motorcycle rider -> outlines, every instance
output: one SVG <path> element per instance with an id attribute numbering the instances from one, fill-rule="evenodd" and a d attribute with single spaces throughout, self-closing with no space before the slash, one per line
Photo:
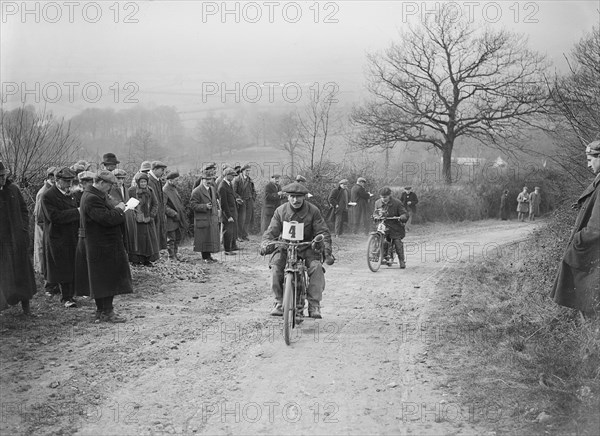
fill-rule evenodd
<path id="1" fill-rule="evenodd" d="M 402 240 L 405 236 L 405 228 L 404 223 L 408 222 L 408 214 L 402 202 L 392 197 L 392 193 L 390 187 L 382 187 L 379 192 L 380 197 L 375 204 L 375 208 L 374 217 L 401 217 L 397 220 L 386 220 L 387 232 L 388 250 L 386 260 L 389 266 L 393 257 L 393 250 L 395 249 L 398 256 L 400 268 L 402 269 L 406 268 L 403 244 Z"/>
<path id="2" fill-rule="evenodd" d="M 295 182 L 286 186 L 281 190 L 288 196 L 288 201 L 276 209 L 269 225 L 262 238 L 260 254 L 265 255 L 274 252 L 278 247 L 271 243 L 278 240 L 283 230 L 283 223 L 294 221 L 304 224 L 304 242 L 312 241 L 317 235 L 323 235 L 323 240 L 320 247 L 313 245 L 300 248 L 298 252 L 298 257 L 303 259 L 307 268 L 309 279 L 307 294 L 309 317 L 318 319 L 322 318 L 320 310 L 320 304 L 325 286 L 324 269 L 321 262 L 321 250 L 325 256 L 325 261 L 329 266 L 334 262 L 331 245 L 331 234 L 318 208 L 305 200 L 309 190 L 302 183 Z M 283 316 L 283 310 L 282 306 L 284 273 L 287 257 L 287 252 L 286 248 L 279 248 L 269 261 L 272 274 L 272 289 L 275 299 L 274 307 L 271 312 L 271 316 Z M 303 316 L 304 302 L 298 302 L 298 313 Z"/>

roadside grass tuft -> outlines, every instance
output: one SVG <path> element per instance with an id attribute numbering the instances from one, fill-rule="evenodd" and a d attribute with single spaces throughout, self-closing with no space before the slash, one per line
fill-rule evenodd
<path id="1" fill-rule="evenodd" d="M 600 434 L 600 320 L 582 320 L 576 311 L 556 305 L 549 297 L 557 268 L 571 231 L 574 215 L 572 211 L 560 210 L 553 214 L 548 223 L 533 233 L 524 243 L 517 256 L 507 255 L 497 258 L 479 260 L 443 278 L 446 288 L 437 314 L 438 331 L 447 333 L 430 348 L 437 363 L 447 369 L 451 382 L 447 383 L 460 402 L 474 406 L 473 420 L 498 432 L 537 434 Z M 495 407 L 501 413 L 490 413 L 490 403 Z M 446 357 L 450 354 L 454 357 L 450 366 Z"/>

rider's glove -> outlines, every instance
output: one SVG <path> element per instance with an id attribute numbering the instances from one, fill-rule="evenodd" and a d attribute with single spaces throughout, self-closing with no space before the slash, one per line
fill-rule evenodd
<path id="1" fill-rule="evenodd" d="M 335 260 L 334 256 L 330 253 L 325 256 L 325 263 L 330 266 L 331 264 L 332 266 L 335 261 Z"/>
<path id="2" fill-rule="evenodd" d="M 405 214 L 404 214 L 400 216 L 399 219 L 400 222 L 405 223 L 408 221 L 408 216 Z"/>
<path id="3" fill-rule="evenodd" d="M 271 241 L 265 241 L 261 244 L 260 249 L 260 255 L 263 256 L 273 253 L 276 249 L 276 248 L 275 244 L 272 244 Z"/>
<path id="4" fill-rule="evenodd" d="M 324 248 L 324 243 L 322 242 L 315 242 L 313 241 L 311 245 L 311 247 L 314 251 L 319 252 L 321 252 Z"/>

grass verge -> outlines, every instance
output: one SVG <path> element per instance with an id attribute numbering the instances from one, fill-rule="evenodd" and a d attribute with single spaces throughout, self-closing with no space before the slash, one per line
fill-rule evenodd
<path id="1" fill-rule="evenodd" d="M 547 224 L 536 231 L 522 244 L 517 256 L 512 253 L 501 258 L 483 259 L 445 275 L 439 309 L 431 318 L 436 320 L 435 340 L 428 339 L 430 353 L 438 367 L 444 367 L 448 377 L 439 385 L 451 393 L 458 404 L 464 405 L 471 421 L 499 434 L 567 434 L 600 435 L 600 319 L 583 321 L 575 311 L 556 305 L 548 296 L 574 220 L 574 212 L 558 210 Z"/>

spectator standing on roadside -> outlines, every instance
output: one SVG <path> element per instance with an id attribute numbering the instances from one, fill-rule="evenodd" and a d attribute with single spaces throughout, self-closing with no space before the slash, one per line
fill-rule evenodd
<path id="1" fill-rule="evenodd" d="M 510 215 L 510 209 L 509 200 L 508 196 L 509 192 L 506 188 L 501 196 L 500 205 L 500 219 L 503 220 L 508 220 Z"/>
<path id="2" fill-rule="evenodd" d="M 579 210 L 575 224 L 561 262 L 558 271 L 551 293 L 551 297 L 557 304 L 579 310 L 584 317 L 592 317 L 597 315 L 600 308 L 600 238 L 600 141 L 594 141 L 586 147 L 587 164 L 596 175 L 594 181 L 587 187 L 572 208 Z"/>
<path id="3" fill-rule="evenodd" d="M 366 189 L 366 179 L 362 177 L 358 177 L 356 184 L 352 188 L 350 202 L 355 203 L 351 208 L 351 213 L 352 217 L 351 221 L 352 225 L 352 232 L 356 234 L 362 226 L 362 228 L 365 234 L 369 234 L 371 222 L 369 215 L 368 205 L 371 195 Z"/>
<path id="4" fill-rule="evenodd" d="M 250 177 L 251 166 L 247 164 L 240 169 L 240 174 L 233 180 L 233 188 L 238 198 L 242 199 L 242 203 L 238 202 L 238 238 L 245 241 L 249 241 L 248 236 L 254 221 L 254 204 L 256 197 L 256 192 L 254 183 Z"/>
<path id="5" fill-rule="evenodd" d="M 212 257 L 212 253 L 218 253 L 220 250 L 219 213 L 218 208 L 217 193 L 213 183 L 215 176 L 214 172 L 210 171 L 206 171 L 201 174 L 201 184 L 191 192 L 190 206 L 194 213 L 194 251 L 201 252 L 203 261 L 206 263 L 218 262 Z"/>
<path id="6" fill-rule="evenodd" d="M 125 204 L 121 203 L 113 208 L 106 200 L 109 191 L 116 182 L 115 176 L 109 171 L 102 170 L 96 175 L 93 185 L 84 191 L 81 202 L 80 213 L 80 237 L 83 241 L 82 250 L 78 250 L 78 256 L 84 257 L 77 260 L 78 265 L 82 263 L 87 267 L 77 268 L 76 281 L 76 289 L 84 295 L 88 292 L 91 297 L 95 299 L 97 308 L 96 313 L 96 321 L 118 323 L 126 321 L 114 313 L 113 302 L 114 295 L 133 293 L 131 274 L 123 240 L 121 226 L 125 221 Z"/>
<path id="7" fill-rule="evenodd" d="M 129 191 L 124 185 L 125 180 L 127 176 L 127 172 L 122 169 L 117 169 L 113 171 L 113 173 L 117 181 L 116 185 L 113 185 L 109 193 L 110 199 L 117 204 L 121 202 L 126 203 L 129 199 Z"/>
<path id="8" fill-rule="evenodd" d="M 333 228 L 335 229 L 334 234 L 335 237 L 340 237 L 343 233 L 343 227 L 345 215 L 347 215 L 349 199 L 349 194 L 347 189 L 348 179 L 343 179 L 338 182 L 338 186 L 332 190 L 328 198 L 330 209 L 327 216 Z"/>
<path id="9" fill-rule="evenodd" d="M 167 167 L 168 166 L 160 161 L 152 161 L 152 170 L 148 173 L 149 177 L 149 186 L 152 190 L 157 200 L 158 207 L 158 211 L 155 217 L 156 233 L 157 233 L 159 249 L 167 249 L 166 226 L 165 201 L 164 196 L 162 178 Z"/>
<path id="10" fill-rule="evenodd" d="M 276 209 L 282 204 L 282 200 L 285 196 L 281 189 L 280 183 L 281 175 L 279 174 L 275 174 L 271 176 L 271 180 L 265 187 L 265 189 L 261 214 L 261 235 L 266 230 Z"/>
<path id="11" fill-rule="evenodd" d="M 410 229 L 409 228 L 413 221 L 413 217 L 417 214 L 417 205 L 419 201 L 416 193 L 412 191 L 412 186 L 406 186 L 400 197 L 400 201 L 408 213 L 408 220 L 406 223 L 406 229 Z"/>
<path id="12" fill-rule="evenodd" d="M 75 177 L 75 173 L 67 167 L 58 170 L 55 175 L 56 179 L 55 185 L 42 195 L 41 206 L 44 217 L 44 257 L 45 261 L 44 272 L 47 283 L 58 283 L 62 296 L 61 301 L 66 309 L 77 307 L 74 297 L 75 263 L 80 215 L 76 200 L 71 196 L 71 184 Z"/>
<path id="13" fill-rule="evenodd" d="M 129 197 L 139 199 L 139 203 L 133 211 L 135 218 L 135 225 L 127 227 L 128 241 L 128 250 L 129 261 L 135 264 L 142 264 L 149 267 L 153 266 L 152 262 L 158 260 L 160 256 L 159 254 L 158 239 L 156 232 L 155 218 L 158 212 L 158 201 L 153 190 L 149 188 L 149 176 L 143 172 L 135 176 L 136 186 L 129 189 Z M 126 214 L 133 213 L 127 210 Z M 127 223 L 132 222 L 127 219 Z"/>
<path id="14" fill-rule="evenodd" d="M 540 214 L 540 210 L 541 196 L 539 187 L 535 187 L 533 192 L 530 195 L 529 203 L 530 201 L 529 210 L 529 220 L 534 222 L 536 214 L 538 217 Z"/>
<path id="15" fill-rule="evenodd" d="M 89 171 L 83 171 L 77 175 L 79 182 L 79 189 L 75 192 L 72 193 L 72 195 L 75 200 L 78 208 L 80 205 L 81 199 L 86 188 L 92 185 L 95 174 Z M 123 171 L 121 170 L 115 170 L 118 171 Z"/>
<path id="16" fill-rule="evenodd" d="M 152 163 L 149 161 L 143 161 L 140 166 L 140 167 L 139 171 L 135 174 L 134 175 L 131 181 L 130 187 L 134 187 L 137 186 L 135 180 L 135 176 L 140 173 L 144 173 L 148 174 L 150 171 L 152 167 Z"/>
<path id="17" fill-rule="evenodd" d="M 178 255 L 178 251 L 179 245 L 182 239 L 188 232 L 189 226 L 187 215 L 177 187 L 179 175 L 178 171 L 170 171 L 166 177 L 166 183 L 163 189 L 166 203 L 166 220 L 167 242 L 167 247 L 170 259 L 175 260 L 179 260 Z"/>
<path id="18" fill-rule="evenodd" d="M 23 314 L 30 315 L 30 300 L 37 291 L 33 267 L 28 253 L 29 243 L 29 227 L 28 210 L 23 197 L 18 187 L 8 180 L 8 171 L 0 160 L 0 310 L 4 310 L 9 306 L 21 302 Z"/>
<path id="19" fill-rule="evenodd" d="M 229 168 L 224 171 L 224 178 L 219 187 L 218 193 L 221 207 L 221 214 L 223 225 L 223 241 L 225 253 L 227 255 L 235 255 L 235 250 L 238 249 L 236 244 L 237 238 L 237 222 L 238 218 L 237 211 L 237 205 L 234 191 L 232 185 L 232 181 L 237 174 L 235 170 L 231 168 Z"/>
<path id="20" fill-rule="evenodd" d="M 523 187 L 523 191 L 519 194 L 517 198 L 518 206 L 517 205 L 518 218 L 520 221 L 524 221 L 525 216 L 529 211 L 529 196 L 527 187 Z"/>
<path id="21" fill-rule="evenodd" d="M 44 262 L 43 231 L 43 227 L 44 223 L 43 216 L 41 209 L 41 196 L 54 185 L 54 173 L 57 169 L 54 167 L 49 167 L 46 172 L 46 179 L 43 185 L 37 193 L 35 203 L 33 215 L 35 220 L 34 233 L 34 271 L 42 274 L 42 266 Z M 60 292 L 55 284 L 51 284 L 45 283 L 45 289 L 50 295 L 55 294 Z"/>

